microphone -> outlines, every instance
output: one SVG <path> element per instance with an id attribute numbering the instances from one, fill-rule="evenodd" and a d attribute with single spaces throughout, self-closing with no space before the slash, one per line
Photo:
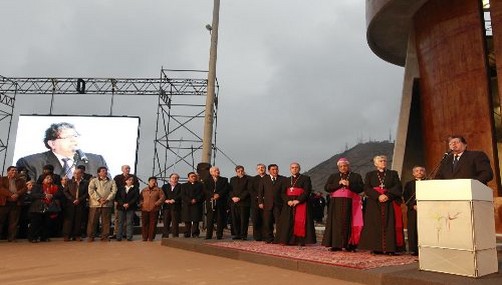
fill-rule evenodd
<path id="1" fill-rule="evenodd" d="M 450 155 L 451 154 L 453 150 L 449 149 L 451 150 L 448 150 L 448 152 L 445 152 L 443 156 L 443 159 Z"/>
<path id="2" fill-rule="evenodd" d="M 433 171 L 429 173 L 429 175 L 425 178 L 428 180 L 434 177 L 436 173 L 439 169 L 448 156 L 452 154 L 453 150 L 452 151 L 451 149 L 444 153 L 442 158 L 433 170 Z"/>
<path id="3" fill-rule="evenodd" d="M 87 162 L 89 161 L 86 155 L 82 150 L 78 149 L 76 151 L 81 160 L 85 163 L 89 163 Z"/>

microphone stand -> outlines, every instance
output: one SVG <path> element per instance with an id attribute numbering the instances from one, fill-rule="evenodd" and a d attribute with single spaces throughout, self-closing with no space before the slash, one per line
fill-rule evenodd
<path id="1" fill-rule="evenodd" d="M 437 165 L 433 170 L 433 171 L 429 173 L 429 175 L 424 179 L 428 180 L 434 177 L 436 173 L 439 169 L 439 168 L 443 163 L 448 156 L 453 152 L 451 150 L 445 153 L 440 161 Z"/>

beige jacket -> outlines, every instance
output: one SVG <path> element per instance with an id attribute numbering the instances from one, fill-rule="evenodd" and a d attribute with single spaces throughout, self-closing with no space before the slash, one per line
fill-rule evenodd
<path id="1" fill-rule="evenodd" d="M 102 180 L 98 178 L 94 178 L 90 180 L 88 188 L 89 198 L 89 207 L 112 207 L 113 205 L 115 196 L 117 192 L 117 187 L 115 181 L 111 179 L 106 179 Z M 106 203 L 100 203 L 100 200 L 104 200 L 102 199 L 106 199 Z"/>
<path id="2" fill-rule="evenodd" d="M 165 199 L 164 193 L 163 192 L 159 187 L 155 187 L 151 190 L 148 186 L 141 191 L 140 196 L 140 201 L 141 211 L 151 212 L 152 211 L 158 211 L 163 203 Z"/>

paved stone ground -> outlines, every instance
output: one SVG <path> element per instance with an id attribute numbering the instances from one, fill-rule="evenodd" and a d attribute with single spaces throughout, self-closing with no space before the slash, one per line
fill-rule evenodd
<path id="1" fill-rule="evenodd" d="M 0 284 L 156 284 L 253 284 L 257 285 L 270 284 L 313 284 L 317 285 L 358 284 L 274 267 L 214 256 L 162 246 L 159 240 L 152 242 L 145 242 L 139 241 L 139 237 L 135 236 L 136 241 L 130 242 L 103 242 L 97 241 L 93 243 L 83 242 L 64 242 L 60 239 L 54 239 L 50 242 L 33 244 L 23 240 L 13 243 L 0 240 Z"/>

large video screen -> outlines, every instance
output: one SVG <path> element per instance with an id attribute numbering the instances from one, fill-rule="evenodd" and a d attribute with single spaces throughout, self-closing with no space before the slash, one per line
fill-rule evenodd
<path id="1" fill-rule="evenodd" d="M 74 160 L 77 165 L 86 165 L 86 172 L 95 176 L 98 167 L 104 164 L 108 169 L 111 177 L 121 173 L 121 165 L 131 165 L 131 173 L 135 173 L 137 162 L 137 151 L 139 136 L 140 119 L 136 117 L 86 116 L 55 116 L 33 115 L 19 115 L 13 160 L 13 165 L 21 165 L 26 166 L 31 179 L 36 179 L 42 172 L 42 167 L 46 164 L 53 164 L 56 174 L 60 174 L 62 168 L 61 157 L 69 155 L 63 152 L 74 152 Z M 64 132 L 57 133 L 58 126 L 63 126 Z M 73 130 L 67 126 L 74 126 Z"/>

